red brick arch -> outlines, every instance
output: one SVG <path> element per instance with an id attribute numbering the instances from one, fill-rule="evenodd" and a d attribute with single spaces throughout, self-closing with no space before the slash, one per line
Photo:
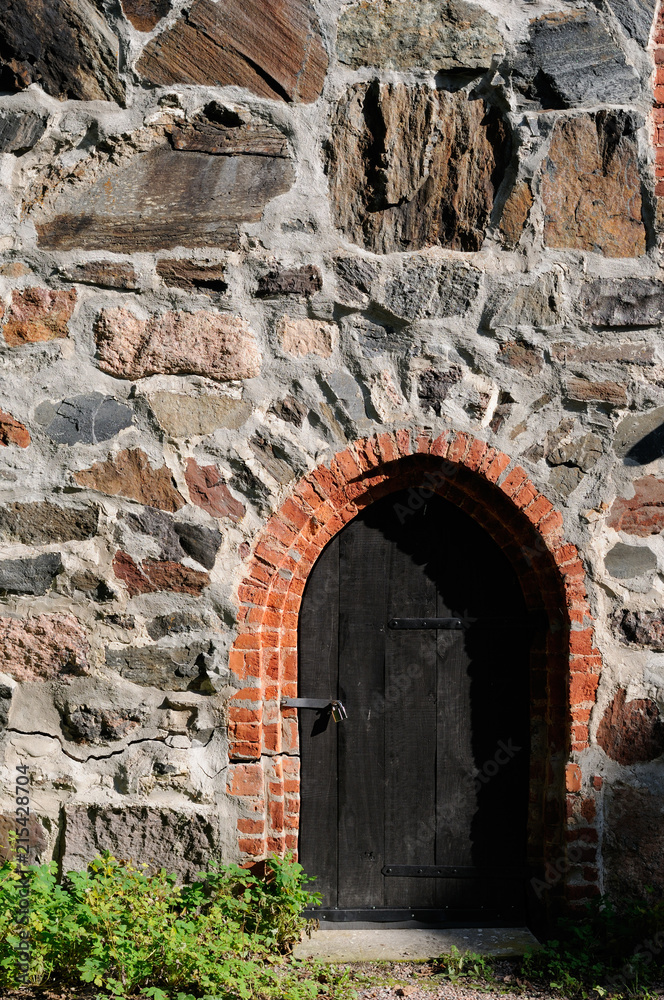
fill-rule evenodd
<path id="1" fill-rule="evenodd" d="M 568 898 L 583 899 L 598 893 L 593 791 L 582 792 L 581 773 L 574 756 L 588 747 L 588 724 L 602 668 L 586 596 L 584 569 L 575 546 L 564 542 L 562 516 L 507 455 L 468 434 L 449 431 L 434 438 L 427 432 L 400 430 L 357 441 L 300 480 L 259 536 L 239 590 L 239 634 L 230 653 L 230 668 L 239 686 L 229 708 L 229 793 L 238 797 L 239 852 L 249 860 L 297 846 L 299 803 L 299 771 L 296 710 L 280 710 L 280 697 L 297 695 L 297 632 L 299 608 L 308 575 L 326 544 L 367 505 L 396 490 L 430 488 L 466 511 L 495 539 L 515 567 L 529 608 L 546 610 L 551 626 L 532 652 L 531 699 L 534 724 L 529 827 L 531 861 L 551 866 L 550 884 L 566 881 Z M 573 868 L 565 864 L 566 846 L 580 840 Z"/>

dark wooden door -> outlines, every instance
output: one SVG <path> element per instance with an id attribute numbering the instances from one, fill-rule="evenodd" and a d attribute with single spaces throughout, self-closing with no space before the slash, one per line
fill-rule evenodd
<path id="1" fill-rule="evenodd" d="M 328 916 L 399 918 L 408 912 L 451 921 L 523 920 L 529 751 L 528 631 L 523 597 L 515 573 L 500 549 L 470 517 L 437 495 L 424 500 L 413 489 L 378 501 L 352 522 L 326 548 L 313 569 L 304 594 L 299 637 L 300 698 L 340 697 L 348 712 L 347 720 L 338 724 L 310 710 L 299 709 L 302 770 L 300 859 L 306 871 L 315 876 Z M 461 618 L 464 628 L 390 628 L 392 619 Z"/>

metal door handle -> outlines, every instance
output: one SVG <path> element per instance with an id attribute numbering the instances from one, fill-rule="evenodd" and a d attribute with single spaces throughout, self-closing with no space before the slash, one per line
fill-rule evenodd
<path id="1" fill-rule="evenodd" d="M 312 709 L 320 711 L 329 709 L 335 722 L 340 722 L 347 718 L 347 711 L 341 702 L 336 699 L 318 699 L 282 697 L 281 702 L 281 708 L 297 708 Z"/>

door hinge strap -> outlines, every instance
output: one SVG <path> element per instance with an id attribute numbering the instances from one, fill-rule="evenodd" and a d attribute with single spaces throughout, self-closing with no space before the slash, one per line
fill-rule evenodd
<path id="1" fill-rule="evenodd" d="M 432 866 L 402 865 L 387 865 L 382 868 L 382 874 L 387 877 L 455 878 L 460 879 L 480 879 L 484 880 L 501 879 L 514 879 L 525 878 L 528 874 L 527 868 L 511 867 L 497 867 L 493 868 L 468 866 L 446 866 L 436 865 Z"/>

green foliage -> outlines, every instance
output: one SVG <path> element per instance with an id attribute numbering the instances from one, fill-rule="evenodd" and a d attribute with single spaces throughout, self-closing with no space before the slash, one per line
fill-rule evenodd
<path id="1" fill-rule="evenodd" d="M 301 911 L 321 898 L 305 888 L 310 879 L 291 857 L 269 859 L 263 879 L 235 865 L 214 864 L 191 885 L 176 886 L 176 877 L 162 870 L 151 874 L 105 852 L 81 872 L 71 872 L 58 885 L 55 863 L 29 866 L 30 903 L 28 929 L 31 942 L 29 980 L 34 985 L 48 981 L 95 984 L 105 996 L 122 997 L 138 995 L 155 1000 L 221 1000 L 270 1000 L 273 996 L 289 1000 L 309 1000 L 330 989 L 329 975 L 284 958 L 308 927 Z M 14 859 L 0 865 L 0 986 L 14 986 L 22 980 L 17 963 L 20 869 Z M 338 980 L 336 996 L 344 995 L 347 985 Z"/>
<path id="2" fill-rule="evenodd" d="M 452 945 L 450 951 L 440 956 L 437 961 L 435 969 L 435 975 L 456 982 L 463 979 L 483 982 L 492 980 L 493 976 L 491 959 L 472 952 L 460 952 L 456 946 Z"/>

